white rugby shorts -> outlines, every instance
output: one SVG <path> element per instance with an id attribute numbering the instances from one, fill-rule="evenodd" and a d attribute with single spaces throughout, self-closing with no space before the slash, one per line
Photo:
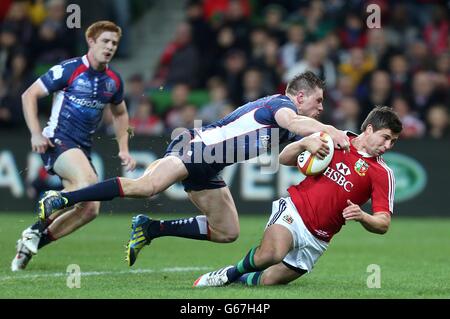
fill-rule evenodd
<path id="1" fill-rule="evenodd" d="M 290 231 L 293 237 L 294 248 L 289 252 L 283 260 L 283 262 L 295 268 L 306 270 L 309 274 L 319 258 L 325 251 L 328 247 L 328 243 L 313 236 L 305 226 L 297 210 L 290 197 L 286 197 L 275 201 L 272 204 L 272 214 L 266 226 L 266 228 L 273 224 L 284 226 Z"/>

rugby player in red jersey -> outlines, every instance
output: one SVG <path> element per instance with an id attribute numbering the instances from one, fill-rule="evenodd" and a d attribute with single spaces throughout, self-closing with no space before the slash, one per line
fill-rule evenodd
<path id="1" fill-rule="evenodd" d="M 402 129 L 402 124 L 398 117 L 388 106 L 374 108 L 367 117 L 361 127 L 362 134 L 358 135 L 348 132 L 350 140 L 350 152 L 336 149 L 331 163 L 321 175 L 309 176 L 299 184 L 289 187 L 288 191 L 290 196 L 273 202 L 272 213 L 259 246 L 251 249 L 244 258 L 234 266 L 229 266 L 200 276 L 194 283 L 194 287 L 211 286 L 222 286 L 234 282 L 241 282 L 248 285 L 267 285 L 286 284 L 311 271 L 318 259 L 327 248 L 331 239 L 347 221 L 353 220 L 358 222 L 369 232 L 380 234 L 386 233 L 389 227 L 393 210 L 395 183 L 393 172 L 383 160 L 382 155 L 393 147 Z M 279 154 L 280 164 L 295 166 L 298 154 L 308 148 L 312 153 L 319 142 L 316 138 L 306 137 L 289 145 Z M 372 214 L 363 211 L 360 207 L 370 199 L 372 203 Z"/>

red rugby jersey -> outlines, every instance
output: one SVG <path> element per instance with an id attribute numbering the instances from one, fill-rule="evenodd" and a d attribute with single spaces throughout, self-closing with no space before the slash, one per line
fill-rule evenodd
<path id="1" fill-rule="evenodd" d="M 380 156 L 374 157 L 366 157 L 362 155 L 351 145 L 350 152 L 335 149 L 334 155 L 329 166 L 321 175 L 308 177 L 298 185 L 294 185 L 288 188 L 291 198 L 307 228 L 315 237 L 328 242 L 341 228 L 345 223 L 342 213 L 343 209 L 348 206 L 347 199 L 358 205 L 362 205 L 370 199 L 372 200 L 372 212 L 393 212 L 393 206 L 395 186 L 394 174 Z"/>

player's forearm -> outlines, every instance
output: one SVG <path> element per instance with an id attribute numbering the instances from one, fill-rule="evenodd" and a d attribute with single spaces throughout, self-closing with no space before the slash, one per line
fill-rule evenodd
<path id="1" fill-rule="evenodd" d="M 321 131 L 328 133 L 334 128 L 330 125 L 326 125 L 314 119 L 303 116 L 298 116 L 291 120 L 289 124 L 288 130 L 297 134 L 298 135 L 305 136 Z"/>
<path id="2" fill-rule="evenodd" d="M 287 145 L 279 155 L 279 163 L 283 165 L 290 166 L 296 166 L 297 164 L 297 159 L 298 155 L 306 149 L 306 148 L 301 141 L 297 141 Z"/>
<path id="3" fill-rule="evenodd" d="M 387 219 L 387 215 L 380 213 L 382 214 L 371 215 L 367 213 L 364 212 L 363 218 L 360 221 L 361 225 L 368 231 L 373 233 L 382 234 L 386 233 L 388 230 L 390 223 L 390 221 L 388 217 Z"/>
<path id="4" fill-rule="evenodd" d="M 26 91 L 26 92 L 22 94 L 22 105 L 25 121 L 29 130 L 32 135 L 41 133 L 41 128 L 38 117 L 38 110 L 37 99 Z"/>
<path id="5" fill-rule="evenodd" d="M 128 146 L 128 136 L 129 120 L 127 112 L 122 112 L 124 113 L 118 114 L 113 116 L 114 120 L 114 123 L 116 138 L 120 152 L 127 152 L 129 151 Z"/>

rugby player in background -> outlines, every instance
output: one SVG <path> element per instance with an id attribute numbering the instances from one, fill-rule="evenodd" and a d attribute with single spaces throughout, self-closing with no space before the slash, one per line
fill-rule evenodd
<path id="1" fill-rule="evenodd" d="M 123 97 L 123 82 L 119 74 L 108 65 L 117 50 L 122 32 L 120 27 L 109 21 L 98 21 L 89 26 L 85 34 L 89 50 L 86 55 L 64 61 L 54 66 L 37 80 L 23 93 L 22 98 L 25 120 L 31 134 L 32 151 L 39 153 L 48 172 L 58 175 L 62 180 L 65 191 L 75 190 L 96 183 L 98 179 L 90 158 L 92 143 L 92 136 L 101 120 L 104 108 L 110 105 L 113 116 L 119 152 L 118 156 L 127 170 L 133 170 L 136 164 L 128 150 L 128 131 L 129 125 L 127 109 Z M 25 230 L 17 243 L 17 253 L 11 264 L 11 270 L 17 271 L 25 268 L 32 257 L 38 250 L 51 242 L 69 234 L 96 218 L 99 212 L 100 202 L 85 201 L 47 218 L 45 222 L 39 221 Z M 42 131 L 38 118 L 38 99 L 49 95 L 53 93 L 53 101 L 51 115 L 46 127 Z"/>

